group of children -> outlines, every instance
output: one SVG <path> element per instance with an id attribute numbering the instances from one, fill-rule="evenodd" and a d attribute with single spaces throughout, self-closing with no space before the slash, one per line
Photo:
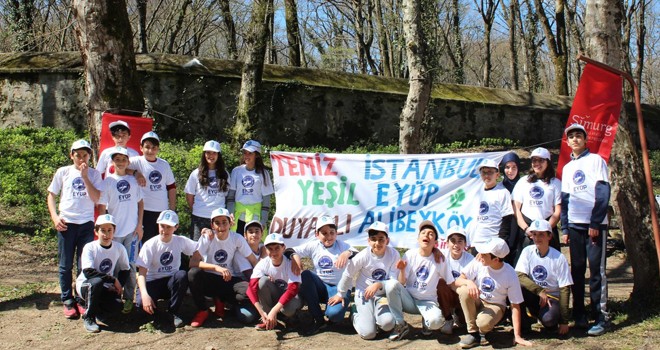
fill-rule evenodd
<path id="1" fill-rule="evenodd" d="M 296 323 L 298 310 L 306 303 L 313 320 L 304 334 L 313 334 L 342 321 L 352 302 L 352 324 L 362 339 L 374 339 L 379 331 L 388 332 L 391 341 L 402 339 L 411 331 L 403 313 L 422 315 L 422 334 L 429 335 L 436 330 L 450 335 L 455 327 L 465 324 L 468 333 L 459 341 L 462 349 L 479 345 L 509 310 L 516 344 L 531 345 L 521 334 L 531 323 L 529 314 L 560 334 L 568 333 L 570 290 L 574 296 L 573 316 L 576 327 L 586 326 L 583 289 L 587 255 L 592 272 L 591 294 L 594 323 L 588 334 L 601 335 L 607 326 L 604 254 L 609 187 L 605 162 L 586 149 L 586 130 L 577 123 L 565 129 L 573 160 L 564 168 L 564 182 L 558 183 L 546 149 L 532 151 L 532 168 L 526 180 L 516 181 L 519 159 L 504 157 L 505 181 L 498 183 L 499 167 L 492 161 L 484 161 L 478 169 L 484 183 L 476 223 L 469 233 L 457 226 L 446 231 L 447 249 L 438 250 L 438 229 L 429 221 L 421 222 L 417 232 L 418 248 L 408 250 L 403 257 L 389 244 L 389 229 L 386 223 L 374 222 L 367 230 L 367 247 L 360 252 L 338 239 L 336 222 L 329 216 L 320 216 L 315 223 L 316 239 L 288 249 L 281 234 L 268 234 L 261 245 L 273 187 L 261 156 L 261 144 L 248 140 L 243 147 L 243 164 L 228 174 L 217 141 L 206 142 L 199 167 L 190 174 L 185 190 L 192 217 L 190 238 L 175 234 L 180 221 L 174 209 L 176 184 L 168 163 L 157 157 L 160 139 L 151 131 L 141 137 L 141 157 L 125 147 L 131 129 L 122 121 L 109 124 L 116 146 L 103 152 L 98 164 L 107 164 L 104 181 L 99 171 L 88 167 L 92 147 L 84 140 L 75 141 L 71 148 L 72 165 L 58 169 L 48 190 L 48 206 L 58 237 L 62 299 L 66 318 L 82 315 L 87 331 L 99 332 L 98 322 L 116 307 L 129 314 L 135 304 L 153 317 L 156 326 L 167 322 L 176 327 L 185 325 L 179 310 L 188 290 L 197 310 L 189 325 L 200 328 L 211 314 L 222 319 L 229 305 L 242 323 L 257 322 L 257 330 L 275 329 L 280 319 L 288 326 Z M 572 267 L 554 246 L 557 224 L 560 220 L 565 242 L 570 242 Z M 79 256 L 79 275 L 76 282 L 77 298 L 72 291 L 72 269 L 75 251 Z M 182 256 L 190 256 L 189 270 L 180 269 Z M 168 299 L 165 313 L 157 306 L 158 299 Z M 302 258 L 310 259 L 314 267 L 305 271 Z M 92 223 L 96 203 L 101 215 Z M 213 300 L 213 312 L 207 301 Z M 59 212 L 55 207 L 59 195 Z"/>

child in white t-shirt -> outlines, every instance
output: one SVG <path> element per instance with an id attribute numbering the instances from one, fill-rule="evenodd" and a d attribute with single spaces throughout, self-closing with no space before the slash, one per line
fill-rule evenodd
<path id="1" fill-rule="evenodd" d="M 467 235 L 464 229 L 459 226 L 453 226 L 447 232 L 447 243 L 448 249 L 443 249 L 442 252 L 450 269 L 452 275 L 455 279 L 459 277 L 462 270 L 475 258 L 466 251 L 467 241 Z M 447 321 L 441 329 L 442 334 L 452 334 L 454 323 L 458 326 L 464 324 L 464 317 L 462 312 L 458 295 L 456 292 L 457 287 L 448 285 L 443 278 L 438 283 L 437 290 L 438 300 L 444 316 Z"/>
<path id="2" fill-rule="evenodd" d="M 127 149 L 129 158 L 139 156 L 139 153 L 135 150 L 127 146 L 131 136 L 130 126 L 127 122 L 120 120 L 109 123 L 109 129 L 114 143 L 114 147 L 121 147 Z M 97 168 L 102 175 L 106 177 L 114 172 L 111 159 L 113 146 L 102 151 L 98 158 L 97 164 Z"/>

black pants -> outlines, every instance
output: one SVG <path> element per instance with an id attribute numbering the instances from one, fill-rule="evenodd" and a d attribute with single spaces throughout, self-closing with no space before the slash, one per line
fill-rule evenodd
<path id="1" fill-rule="evenodd" d="M 169 298 L 169 312 L 176 314 L 182 303 L 188 288 L 187 272 L 183 270 L 178 270 L 175 274 L 169 277 L 165 277 L 151 281 L 146 281 L 147 292 L 155 303 L 158 299 L 165 299 Z M 136 303 L 138 307 L 142 307 L 141 293 L 139 290 L 137 293 Z"/>
<path id="2" fill-rule="evenodd" d="M 108 288 L 100 277 L 96 277 L 84 281 L 81 286 L 81 295 L 80 297 L 86 305 L 87 310 L 85 317 L 93 318 L 97 316 L 110 314 L 118 311 L 121 306 L 120 294 Z"/>
<path id="3" fill-rule="evenodd" d="M 539 319 L 544 327 L 549 328 L 555 327 L 560 323 L 561 310 L 559 301 L 552 299 L 550 301 L 550 306 L 546 304 L 544 307 L 540 307 L 540 297 L 524 288 L 521 287 L 524 299 L 524 305 L 529 311 L 531 315 Z M 524 317 L 528 317 L 524 311 L 524 307 L 522 309 Z"/>
<path id="4" fill-rule="evenodd" d="M 593 239 L 588 235 L 588 228 L 578 228 L 573 226 L 569 226 L 569 239 L 571 267 L 571 275 L 574 283 L 572 287 L 573 299 L 573 316 L 575 320 L 582 319 L 587 316 L 584 303 L 585 291 L 585 274 L 588 260 L 590 273 L 589 285 L 590 291 L 591 308 L 590 312 L 593 319 L 598 322 L 609 320 L 606 304 L 608 295 L 606 273 L 606 248 L 607 230 L 605 227 L 601 227 L 599 236 Z"/>
<path id="5" fill-rule="evenodd" d="M 188 272 L 188 279 L 192 296 L 196 306 L 200 311 L 207 310 L 205 296 L 216 297 L 225 302 L 236 303 L 236 294 L 234 291 L 234 285 L 243 280 L 237 277 L 232 277 L 230 281 L 225 281 L 222 276 L 205 271 L 197 267 L 193 267 Z"/>
<path id="6" fill-rule="evenodd" d="M 156 222 L 161 212 L 156 212 L 144 210 L 143 215 L 143 232 L 142 245 L 148 240 L 153 237 L 159 235 L 158 229 L 158 225 Z"/>

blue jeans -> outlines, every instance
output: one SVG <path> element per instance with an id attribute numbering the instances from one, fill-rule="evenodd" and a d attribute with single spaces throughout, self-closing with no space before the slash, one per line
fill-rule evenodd
<path id="1" fill-rule="evenodd" d="M 57 232 L 58 242 L 59 270 L 59 280 L 61 291 L 61 301 L 67 304 L 71 305 L 74 301 L 72 289 L 72 274 L 74 258 L 76 262 L 77 274 L 81 273 L 80 266 L 80 258 L 84 245 L 94 240 L 94 226 L 92 220 L 83 224 L 77 224 L 67 223 L 67 231 Z"/>
<path id="2" fill-rule="evenodd" d="M 306 301 L 308 308 L 314 319 L 320 322 L 324 321 L 323 313 L 319 303 L 326 303 L 325 314 L 331 322 L 338 323 L 342 321 L 349 305 L 348 301 L 350 298 L 350 290 L 344 295 L 345 305 L 337 304 L 331 306 L 327 304 L 329 298 L 337 294 L 337 286 L 324 283 L 314 272 L 305 269 L 300 276 L 302 281 L 299 292 L 302 299 Z"/>

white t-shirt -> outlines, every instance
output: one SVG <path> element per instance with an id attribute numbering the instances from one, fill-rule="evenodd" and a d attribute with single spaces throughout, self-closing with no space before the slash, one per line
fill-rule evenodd
<path id="1" fill-rule="evenodd" d="M 427 257 L 421 256 L 418 249 L 409 249 L 404 255 L 402 259 L 408 263 L 405 269 L 406 282 L 405 287 L 415 300 L 437 301 L 437 288 L 438 281 L 442 278 L 449 284 L 455 280 L 446 261 L 440 263 L 436 263 L 433 254 Z"/>
<path id="2" fill-rule="evenodd" d="M 348 250 L 352 250 L 350 245 L 342 241 L 336 240 L 333 246 L 327 249 L 320 240 L 315 239 L 293 248 L 296 253 L 301 257 L 311 258 L 314 266 L 315 272 L 320 279 L 325 283 L 332 285 L 337 285 L 345 268 L 339 269 L 334 265 L 339 255 Z"/>
<path id="3" fill-rule="evenodd" d="M 506 298 L 508 297 L 511 303 L 516 304 L 521 304 L 524 300 L 522 294 L 521 287 L 515 270 L 508 264 L 504 263 L 502 268 L 496 270 L 490 267 L 484 266 L 479 260 L 475 259 L 461 271 L 468 279 L 473 281 L 479 289 L 481 300 L 506 307 Z"/>
<path id="4" fill-rule="evenodd" d="M 541 180 L 531 183 L 528 182 L 528 176 L 523 176 L 517 183 L 512 193 L 513 200 L 517 202 L 521 203 L 521 213 L 532 220 L 548 219 L 554 212 L 554 206 L 561 204 L 561 181 L 556 178 L 552 178 L 549 185 Z"/>
<path id="5" fill-rule="evenodd" d="M 441 249 L 441 251 L 445 257 L 446 261 L 448 264 L 451 271 L 452 275 L 455 279 L 459 277 L 463 268 L 467 266 L 475 257 L 466 252 L 463 252 L 460 258 L 456 260 L 452 258 L 449 249 Z"/>
<path id="6" fill-rule="evenodd" d="M 244 164 L 233 169 L 231 173 L 229 189 L 236 191 L 235 198 L 236 202 L 249 205 L 251 204 L 262 203 L 263 197 L 274 193 L 273 182 L 268 171 L 264 170 L 265 175 L 268 179 L 268 183 L 265 184 L 261 175 L 254 170 L 248 170 Z"/>
<path id="7" fill-rule="evenodd" d="M 291 261 L 283 256 L 282 263 L 278 266 L 274 266 L 270 257 L 266 257 L 258 262 L 253 271 L 251 278 L 260 278 L 267 275 L 275 284 L 282 288 L 286 289 L 289 283 L 301 283 L 301 277 L 292 273 L 291 268 Z"/>
<path id="8" fill-rule="evenodd" d="M 478 243 L 484 242 L 491 238 L 498 237 L 503 216 L 513 215 L 513 210 L 509 191 L 499 182 L 496 186 L 491 189 L 487 190 L 482 187 L 479 192 L 480 204 L 478 210 L 478 214 L 470 236 L 469 243 L 472 246 Z"/>
<path id="9" fill-rule="evenodd" d="M 117 224 L 114 236 L 118 238 L 124 237 L 135 232 L 138 221 L 138 204 L 143 198 L 143 190 L 137 183 L 136 179 L 130 175 L 120 176 L 114 173 L 107 176 L 103 182 L 103 189 L 99 203 L 107 206 L 108 213 L 114 216 Z"/>
<path id="10" fill-rule="evenodd" d="M 371 252 L 371 248 L 368 246 L 350 260 L 343 274 L 342 279 L 346 276 L 349 280 L 356 276 L 356 297 L 362 298 L 365 290 L 371 285 L 378 282 L 383 282 L 389 279 L 395 278 L 398 274 L 398 269 L 396 269 L 396 264 L 400 258 L 399 252 L 392 247 L 388 246 L 382 257 L 377 256 Z M 375 294 L 380 297 L 385 294 L 384 287 Z"/>
<path id="11" fill-rule="evenodd" d="M 172 276 L 179 270 L 181 261 L 181 253 L 188 255 L 192 255 L 196 250 L 197 242 L 185 237 L 177 235 L 173 235 L 169 243 L 162 242 L 159 234 L 146 242 L 141 249 L 135 265 L 139 267 L 145 267 L 147 270 L 146 280 L 151 281 L 162 278 Z"/>
<path id="12" fill-rule="evenodd" d="M 184 189 L 185 194 L 194 195 L 194 199 L 192 211 L 193 215 L 204 218 L 211 218 L 212 211 L 218 208 L 226 208 L 226 204 L 225 202 L 228 191 L 221 191 L 219 187 L 219 181 L 216 175 L 216 170 L 208 170 L 209 185 L 205 187 L 201 186 L 198 176 L 199 172 L 199 169 L 195 169 L 190 175 Z"/>
<path id="13" fill-rule="evenodd" d="M 204 262 L 220 266 L 228 269 L 231 271 L 235 270 L 233 263 L 235 255 L 239 255 L 246 257 L 250 256 L 252 252 L 246 240 L 239 235 L 229 231 L 228 237 L 224 240 L 219 240 L 215 234 L 209 241 L 206 235 L 202 235 L 197 243 L 197 247 L 196 249 L 202 256 Z M 220 275 L 215 271 L 208 271 L 207 272 Z"/>
<path id="14" fill-rule="evenodd" d="M 609 182 L 607 166 L 601 155 L 590 153 L 586 155 L 572 160 L 564 166 L 563 170 L 561 192 L 569 193 L 568 214 L 568 219 L 569 223 L 590 224 L 592 211 L 595 204 L 595 186 L 598 181 Z M 606 215 L 601 224 L 609 223 Z"/>
<path id="15" fill-rule="evenodd" d="M 109 171 L 112 164 L 111 153 L 114 151 L 115 147 L 110 147 L 103 150 L 99 156 L 96 169 L 99 169 L 99 172 L 102 172 L 106 178 L 110 175 Z M 127 148 L 129 158 L 138 156 L 141 154 L 132 148 L 128 147 Z"/>
<path id="16" fill-rule="evenodd" d="M 531 245 L 524 248 L 517 263 L 515 270 L 526 274 L 538 285 L 545 289 L 548 293 L 559 298 L 559 290 L 563 287 L 573 285 L 573 283 L 567 259 L 558 251 L 550 246 L 548 254 L 544 257 L 540 257 L 535 245 Z"/>
<path id="17" fill-rule="evenodd" d="M 100 241 L 96 240 L 88 243 L 84 247 L 80 259 L 81 271 L 76 280 L 76 288 L 78 295 L 82 295 L 81 290 L 81 286 L 86 279 L 81 270 L 93 267 L 96 271 L 110 275 L 116 278 L 119 272 L 125 270 L 129 270 L 130 268 L 126 251 L 122 245 L 115 242 L 108 248 L 101 246 Z"/>
<path id="18" fill-rule="evenodd" d="M 49 192 L 60 196 L 59 201 L 59 215 L 66 223 L 81 224 L 94 220 L 94 209 L 95 203 L 89 196 L 86 186 L 82 178 L 80 171 L 76 169 L 74 165 L 58 168 L 48 188 Z M 88 177 L 90 181 L 97 190 L 102 190 L 102 181 L 100 173 L 96 169 L 88 168 Z"/>
<path id="19" fill-rule="evenodd" d="M 247 259 L 247 258 L 239 254 L 235 254 L 232 263 L 234 268 L 232 271 L 232 276 L 239 277 L 243 278 L 244 276 L 243 272 L 254 268 Z M 257 251 L 252 251 L 252 255 L 253 253 L 258 261 L 266 256 L 261 256 L 261 248 L 263 247 L 263 243 L 260 243 Z M 234 234 L 244 239 L 243 235 L 236 233 Z"/>
<path id="20" fill-rule="evenodd" d="M 169 207 L 167 187 L 175 183 L 175 179 L 169 163 L 161 158 L 157 158 L 154 162 L 147 161 L 144 156 L 139 156 L 130 158 L 131 163 L 129 168 L 133 169 L 137 169 L 146 179 L 147 184 L 144 188 L 144 210 L 154 212 L 160 212 L 168 209 Z"/>

